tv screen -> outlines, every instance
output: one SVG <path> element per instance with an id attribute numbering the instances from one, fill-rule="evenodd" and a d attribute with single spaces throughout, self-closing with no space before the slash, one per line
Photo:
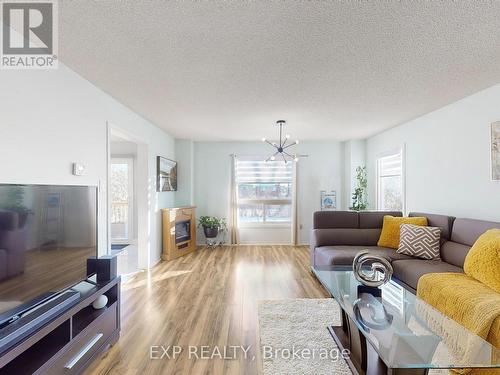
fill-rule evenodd
<path id="1" fill-rule="evenodd" d="M 14 185 L 0 184 L 0 317 L 4 317 L 10 311 L 44 294 L 60 291 L 86 278 L 86 259 L 97 255 L 97 188 L 85 186 Z"/>

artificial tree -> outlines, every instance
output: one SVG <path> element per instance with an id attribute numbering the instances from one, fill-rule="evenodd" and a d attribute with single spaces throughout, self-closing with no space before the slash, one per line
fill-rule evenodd
<path id="1" fill-rule="evenodd" d="M 352 196 L 352 207 L 349 209 L 356 211 L 362 211 L 368 209 L 367 194 L 367 177 L 366 166 L 358 166 L 356 169 L 356 177 L 357 185 Z"/>

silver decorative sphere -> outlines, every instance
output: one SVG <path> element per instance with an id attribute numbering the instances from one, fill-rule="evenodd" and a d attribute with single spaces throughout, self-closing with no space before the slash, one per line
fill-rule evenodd
<path id="1" fill-rule="evenodd" d="M 353 260 L 353 270 L 355 278 L 364 285 L 371 287 L 377 287 L 383 285 L 389 281 L 393 273 L 393 269 L 391 263 L 384 257 L 375 255 L 367 251 L 360 251 Z"/>

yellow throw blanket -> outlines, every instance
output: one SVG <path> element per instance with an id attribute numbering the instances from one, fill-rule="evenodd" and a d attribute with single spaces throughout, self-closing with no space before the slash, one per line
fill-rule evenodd
<path id="1" fill-rule="evenodd" d="M 470 331 L 486 340 L 496 347 L 500 349 L 500 294 L 475 279 L 464 274 L 454 273 L 436 273 L 424 275 L 420 278 L 417 289 L 417 296 L 447 316 L 459 323 Z M 500 370 L 494 369 L 467 370 L 453 370 L 458 373 L 485 374 L 500 374 Z M 461 348 L 461 350 L 468 351 L 472 348 Z M 467 342 L 461 344 L 467 347 Z M 456 341 L 450 345 L 457 345 Z"/>

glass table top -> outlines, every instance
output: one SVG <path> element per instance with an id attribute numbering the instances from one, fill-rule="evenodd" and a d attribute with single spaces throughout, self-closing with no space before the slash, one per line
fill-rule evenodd
<path id="1" fill-rule="evenodd" d="M 368 291 L 354 276 L 352 269 L 334 267 L 327 269 L 312 269 L 318 279 L 340 305 L 348 316 L 356 325 L 365 338 L 369 341 L 387 366 L 393 368 L 460 368 L 483 367 L 500 367 L 500 350 L 443 314 L 392 280 L 375 290 Z"/>

